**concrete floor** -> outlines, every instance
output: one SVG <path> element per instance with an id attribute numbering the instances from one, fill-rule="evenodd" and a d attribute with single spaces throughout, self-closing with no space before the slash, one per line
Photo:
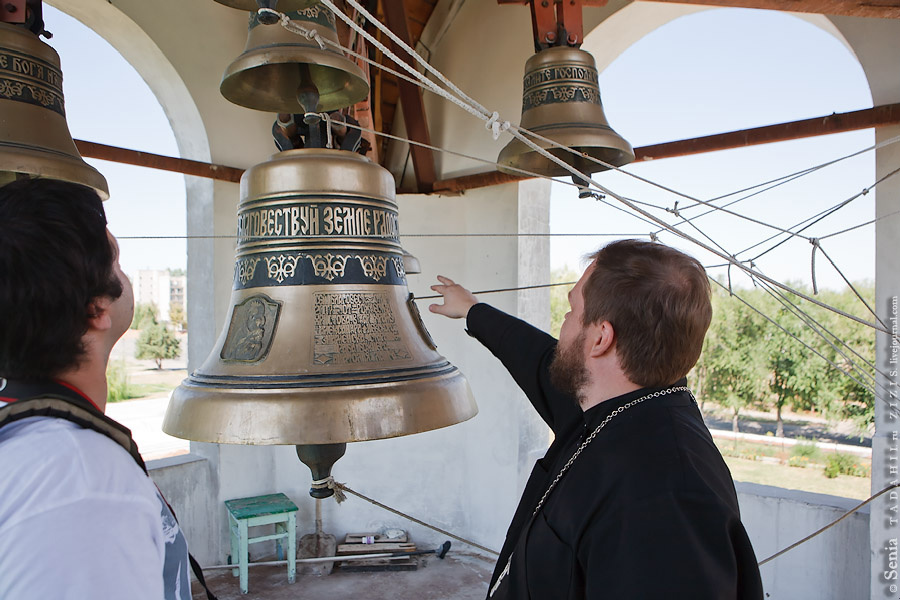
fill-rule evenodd
<path id="1" fill-rule="evenodd" d="M 240 593 L 238 580 L 228 569 L 206 573 L 207 584 L 219 600 L 314 600 L 330 599 L 403 600 L 483 600 L 487 594 L 487 588 L 494 561 L 478 555 L 451 552 L 442 560 L 432 556 L 419 557 L 419 568 L 414 571 L 364 572 L 342 572 L 338 566 L 330 575 L 322 576 L 298 574 L 294 584 L 288 584 L 285 566 L 267 566 L 251 567 L 249 571 L 249 592 L 245 596 Z M 193 582 L 193 600 L 206 600 L 206 595 L 201 586 Z"/>

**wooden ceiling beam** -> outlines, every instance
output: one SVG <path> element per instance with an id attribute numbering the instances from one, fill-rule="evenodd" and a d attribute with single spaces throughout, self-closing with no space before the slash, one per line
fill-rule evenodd
<path id="1" fill-rule="evenodd" d="M 747 8 L 841 16 L 892 19 L 900 19 L 900 0 L 651 0 L 659 2 L 741 8 Z"/>
<path id="2" fill-rule="evenodd" d="M 418 86 L 403 79 L 398 79 L 399 94 L 408 138 L 415 142 L 431 145 L 426 118 L 422 91 Z M 434 155 L 432 150 L 418 145 L 409 145 L 419 193 L 431 193 L 436 176 Z M 411 47 L 413 46 L 410 35 L 404 2 L 390 0 L 383 3 L 386 26 L 405 43 Z M 414 69 L 416 66 L 412 58 L 394 44 L 392 44 L 394 52 Z"/>
<path id="3" fill-rule="evenodd" d="M 817 136 L 876 127 L 900 124 L 900 103 L 872 108 L 755 128 L 635 148 L 636 162 L 683 156 Z M 507 174 L 496 171 L 492 171 L 436 181 L 434 185 L 434 193 L 460 193 L 466 190 L 529 179 L 531 177 Z"/>

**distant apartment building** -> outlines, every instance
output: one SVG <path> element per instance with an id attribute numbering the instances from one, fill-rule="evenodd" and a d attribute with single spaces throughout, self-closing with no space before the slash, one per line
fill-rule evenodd
<path id="1" fill-rule="evenodd" d="M 167 270 L 157 270 L 145 269 L 137 271 L 137 276 L 133 278 L 133 283 L 135 302 L 143 304 L 154 304 L 157 308 L 157 319 L 161 321 L 171 321 L 170 312 L 176 306 L 186 309 L 186 275 L 173 275 Z"/>

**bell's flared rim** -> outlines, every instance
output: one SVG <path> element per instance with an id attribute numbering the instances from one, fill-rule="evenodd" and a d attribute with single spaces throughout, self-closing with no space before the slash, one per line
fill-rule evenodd
<path id="1" fill-rule="evenodd" d="M 341 386 L 285 388 L 260 388 L 248 383 L 242 386 L 201 384 L 189 376 L 172 394 L 162 427 L 167 434 L 194 441 L 250 445 L 288 445 L 331 444 L 392 438 L 434 430 L 463 422 L 475 416 L 478 411 L 466 378 L 453 366 L 434 375 L 425 375 L 419 379 Z"/>

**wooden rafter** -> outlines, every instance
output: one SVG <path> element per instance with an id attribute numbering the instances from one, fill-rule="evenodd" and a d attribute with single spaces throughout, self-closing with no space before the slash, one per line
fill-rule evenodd
<path id="1" fill-rule="evenodd" d="M 889 19 L 900 19 L 900 0 L 652 0 L 661 2 L 743 8 L 766 9 L 771 10 L 829 15 Z"/>
<path id="2" fill-rule="evenodd" d="M 397 82 L 408 138 L 415 142 L 431 145 L 421 88 L 416 85 L 402 79 Z M 412 144 L 410 148 L 419 193 L 430 193 L 436 177 L 434 154 L 430 149 Z M 386 26 L 405 43 L 413 46 L 404 3 L 389 0 L 383 3 Z M 412 57 L 408 56 L 394 44 L 394 52 L 409 65 L 415 67 Z"/>

